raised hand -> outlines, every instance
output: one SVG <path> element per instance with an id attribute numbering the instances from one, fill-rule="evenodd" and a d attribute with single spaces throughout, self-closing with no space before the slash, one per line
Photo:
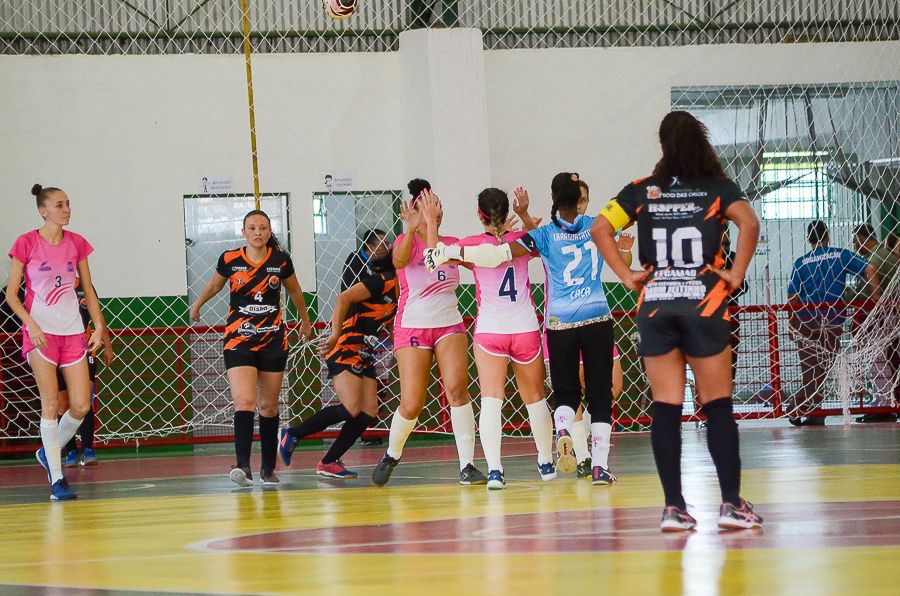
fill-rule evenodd
<path id="1" fill-rule="evenodd" d="M 514 191 L 513 211 L 518 215 L 521 216 L 528 213 L 529 203 L 529 196 L 527 191 L 522 187 L 517 187 Z"/>
<path id="2" fill-rule="evenodd" d="M 400 206 L 400 219 L 407 225 L 407 231 L 411 233 L 416 231 L 422 223 L 422 219 L 419 210 L 414 207 L 408 202 L 402 202 Z"/>
<path id="3" fill-rule="evenodd" d="M 442 213 L 441 204 L 439 199 L 429 188 L 422 191 L 418 203 L 419 211 L 424 220 L 430 224 L 436 225 Z"/>

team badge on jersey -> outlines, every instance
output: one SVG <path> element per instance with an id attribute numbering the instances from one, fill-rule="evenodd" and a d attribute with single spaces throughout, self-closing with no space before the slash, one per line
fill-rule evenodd
<path id="1" fill-rule="evenodd" d="M 660 187 L 656 186 L 647 186 L 647 198 L 652 200 L 659 199 L 662 195 Z"/>
<path id="2" fill-rule="evenodd" d="M 280 283 L 280 278 L 276 275 L 274 275 L 269 277 L 268 283 L 269 287 L 273 289 L 277 289 L 279 287 Z"/>

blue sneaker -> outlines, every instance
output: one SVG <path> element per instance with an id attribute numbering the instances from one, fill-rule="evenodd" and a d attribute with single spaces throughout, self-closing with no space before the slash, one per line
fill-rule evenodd
<path id="1" fill-rule="evenodd" d="M 577 462 L 574 453 L 574 442 L 569 432 L 564 429 L 560 429 L 557 434 L 557 459 L 556 466 L 559 472 L 568 474 L 577 472 Z"/>
<path id="2" fill-rule="evenodd" d="M 56 501 L 73 500 L 77 498 L 76 493 L 71 488 L 65 478 L 62 478 L 51 485 L 51 492 L 50 501 Z"/>
<path id="3" fill-rule="evenodd" d="M 278 441 L 278 450 L 280 458 L 285 466 L 290 466 L 293 453 L 298 442 L 292 435 L 288 426 L 279 428 Z"/>
<path id="4" fill-rule="evenodd" d="M 551 461 L 550 463 L 538 464 L 538 470 L 543 481 L 550 481 L 557 478 L 556 466 Z"/>
<path id="5" fill-rule="evenodd" d="M 93 449 L 85 449 L 82 454 L 80 460 L 80 465 L 85 466 L 94 466 L 98 465 L 98 461 L 96 457 Z"/>
<path id="6" fill-rule="evenodd" d="M 64 467 L 69 468 L 77 467 L 79 464 L 79 453 L 75 450 L 71 450 L 67 452 L 64 462 Z"/>
<path id="7" fill-rule="evenodd" d="M 617 481 L 616 476 L 601 466 L 593 466 L 592 471 L 592 485 L 610 485 Z"/>
<path id="8" fill-rule="evenodd" d="M 41 447 L 36 451 L 35 455 L 37 460 L 40 464 L 45 470 L 47 474 L 49 483 L 52 479 L 48 461 L 47 461 L 43 447 Z"/>
<path id="9" fill-rule="evenodd" d="M 504 473 L 499 470 L 490 470 L 487 479 L 487 490 L 501 490 L 505 488 L 505 480 Z"/>

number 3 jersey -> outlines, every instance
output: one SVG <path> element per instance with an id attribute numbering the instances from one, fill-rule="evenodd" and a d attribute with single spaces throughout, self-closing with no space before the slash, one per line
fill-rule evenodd
<path id="1" fill-rule="evenodd" d="M 292 276 L 295 270 L 289 254 L 269 248 L 261 262 L 255 263 L 248 258 L 243 248 L 224 252 L 219 258 L 216 269 L 217 273 L 230 281 L 230 305 L 224 339 L 224 349 L 256 351 L 266 349 L 287 350 L 287 340 L 283 325 L 280 301 L 282 281 Z"/>
<path id="2" fill-rule="evenodd" d="M 539 330 L 528 274 L 528 263 L 531 256 L 522 256 L 494 268 L 472 267 L 476 288 L 477 314 L 474 332 L 507 335 L 522 333 Z M 485 233 L 464 238 L 458 242 L 458 246 L 472 246 L 484 244 L 501 245 L 494 235 Z M 520 232 L 509 232 L 503 235 L 503 241 L 512 244 L 524 235 Z"/>
<path id="3" fill-rule="evenodd" d="M 547 272 L 546 280 L 547 294 L 547 326 L 552 329 L 559 325 L 572 325 L 610 315 L 610 310 L 603 287 L 600 274 L 604 263 L 590 235 L 590 230 L 595 218 L 579 214 L 572 223 L 558 218 L 559 224 L 549 223 L 528 232 L 518 242 L 541 256 Z"/>
<path id="4" fill-rule="evenodd" d="M 722 246 L 722 238 L 726 223 L 725 212 L 735 201 L 746 200 L 740 188 L 730 179 L 701 178 L 687 183 L 675 178 L 664 188 L 656 178 L 649 177 L 629 184 L 601 211 L 601 215 L 610 221 L 614 229 L 620 229 L 636 221 L 640 261 L 648 274 L 638 302 L 639 316 L 653 316 L 657 314 L 696 314 L 706 317 L 728 318 L 728 292 L 726 284 L 709 267 L 722 268 L 725 262 Z"/>

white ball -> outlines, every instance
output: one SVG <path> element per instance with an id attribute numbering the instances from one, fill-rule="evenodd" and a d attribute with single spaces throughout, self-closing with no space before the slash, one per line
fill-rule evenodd
<path id="1" fill-rule="evenodd" d="M 358 0 L 322 0 L 323 8 L 327 16 L 335 20 L 341 20 L 346 19 L 355 14 L 358 8 Z"/>

